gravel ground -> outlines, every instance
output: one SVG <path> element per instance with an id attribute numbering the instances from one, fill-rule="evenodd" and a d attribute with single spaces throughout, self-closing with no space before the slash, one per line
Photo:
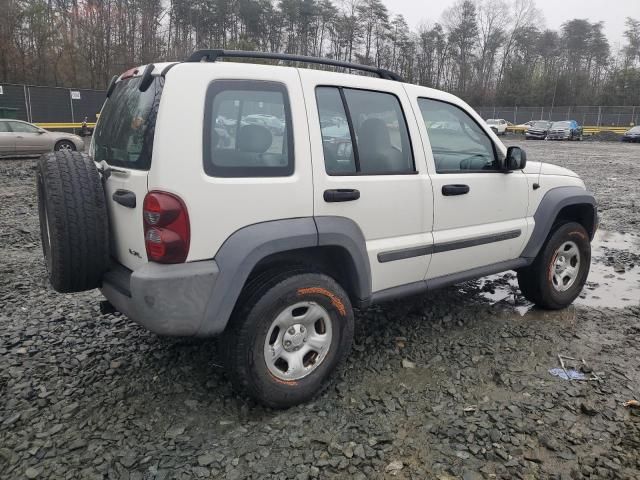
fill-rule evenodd
<path id="1" fill-rule="evenodd" d="M 159 338 L 121 316 L 99 314 L 97 293 L 57 295 L 47 285 L 38 236 L 32 160 L 2 160 L 0 166 L 0 478 L 110 479 L 273 478 L 426 478 L 471 480 L 485 478 L 638 478 L 640 474 L 640 411 L 623 407 L 623 401 L 640 398 L 640 303 L 633 296 L 639 289 L 640 145 L 529 142 L 507 137 L 506 143 L 524 143 L 532 160 L 543 160 L 569 167 L 581 174 L 600 202 L 602 228 L 595 255 L 594 275 L 578 304 L 558 313 L 536 311 L 520 298 L 510 273 L 358 312 L 354 352 L 328 391 L 312 403 L 283 411 L 269 411 L 233 394 L 216 358 L 215 342 Z M 589 381 L 569 381 L 550 375 L 549 369 L 559 367 L 558 353 L 577 359 L 565 361 L 567 369 L 582 366 Z M 608 287 L 614 296 L 600 295 Z"/>

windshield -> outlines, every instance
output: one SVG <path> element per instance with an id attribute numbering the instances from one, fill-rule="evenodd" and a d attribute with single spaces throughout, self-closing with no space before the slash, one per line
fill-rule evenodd
<path id="1" fill-rule="evenodd" d="M 636 126 L 632 128 L 631 128 L 628 133 L 640 134 L 640 126 Z"/>
<path id="2" fill-rule="evenodd" d="M 570 128 L 571 126 L 571 122 L 567 121 L 560 121 L 562 122 L 557 122 L 553 123 L 553 128 Z"/>
<path id="3" fill-rule="evenodd" d="M 545 129 L 549 127 L 550 123 L 551 122 L 542 121 L 538 121 L 540 122 L 534 122 L 532 126 L 536 128 L 540 128 Z"/>
<path id="4" fill-rule="evenodd" d="M 499 121 L 495 119 L 489 119 L 485 122 L 490 125 L 494 125 L 499 123 Z"/>
<path id="5" fill-rule="evenodd" d="M 135 77 L 118 82 L 113 92 L 103 107 L 94 135 L 93 157 L 96 162 L 106 161 L 109 165 L 142 170 L 148 170 L 150 166 L 157 110 L 164 81 L 162 77 L 157 77 L 145 92 L 140 92 L 138 88 L 141 77 Z"/>

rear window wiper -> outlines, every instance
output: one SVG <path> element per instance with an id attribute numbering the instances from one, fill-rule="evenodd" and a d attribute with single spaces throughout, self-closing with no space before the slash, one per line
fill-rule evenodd
<path id="1" fill-rule="evenodd" d="M 107 180 L 111 175 L 113 173 L 127 175 L 129 174 L 129 171 L 107 165 L 102 164 L 96 168 L 101 175 L 103 180 Z"/>

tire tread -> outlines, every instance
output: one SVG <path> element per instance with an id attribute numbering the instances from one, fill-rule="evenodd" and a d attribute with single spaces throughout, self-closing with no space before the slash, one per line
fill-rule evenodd
<path id="1" fill-rule="evenodd" d="M 100 286 L 102 277 L 108 266 L 109 256 L 108 231 L 108 218 L 104 193 L 98 172 L 90 158 L 84 154 L 72 151 L 58 151 L 43 155 L 38 162 L 38 170 L 43 182 L 43 198 L 39 198 L 38 202 L 46 202 L 49 220 L 51 243 L 51 270 L 49 274 L 52 285 L 59 292 L 75 292 L 93 289 Z"/>

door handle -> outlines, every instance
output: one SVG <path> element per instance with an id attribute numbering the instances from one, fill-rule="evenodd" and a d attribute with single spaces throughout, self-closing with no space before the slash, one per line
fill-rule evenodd
<path id="1" fill-rule="evenodd" d="M 463 195 L 469 193 L 470 189 L 469 185 L 457 184 L 452 184 L 450 185 L 444 185 L 442 188 L 442 194 L 445 196 L 450 196 Z"/>
<path id="2" fill-rule="evenodd" d="M 136 208 L 136 197 L 135 193 L 128 190 L 118 189 L 113 193 L 112 198 L 115 202 L 128 208 Z"/>
<path id="3" fill-rule="evenodd" d="M 324 200 L 329 203 L 340 202 L 352 201 L 360 199 L 360 194 L 359 190 L 353 189 L 331 189 L 329 190 L 325 190 L 323 196 Z"/>

